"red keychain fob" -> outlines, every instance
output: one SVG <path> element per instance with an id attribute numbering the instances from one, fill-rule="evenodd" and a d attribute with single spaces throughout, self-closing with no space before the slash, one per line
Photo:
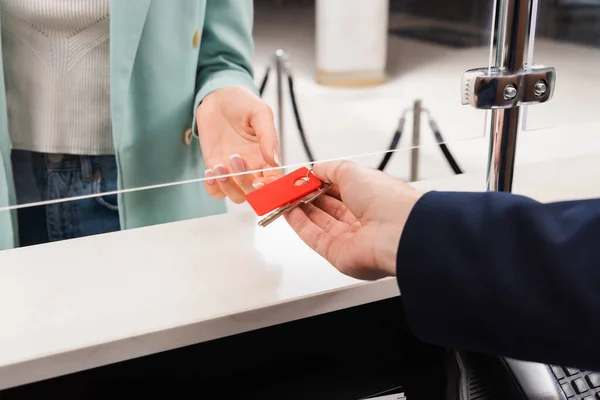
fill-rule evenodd
<path id="1" fill-rule="evenodd" d="M 303 167 L 265 186 L 251 192 L 246 195 L 246 199 L 258 216 L 262 216 L 300 199 L 322 187 L 322 183 L 308 168 Z"/>

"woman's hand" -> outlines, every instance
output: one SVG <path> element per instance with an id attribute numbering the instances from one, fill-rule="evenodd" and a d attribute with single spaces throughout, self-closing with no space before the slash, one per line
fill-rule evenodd
<path id="1" fill-rule="evenodd" d="M 205 186 L 211 196 L 221 199 L 228 197 L 235 203 L 244 203 L 246 194 L 256 188 L 279 178 L 282 174 L 282 169 L 246 174 L 234 177 L 217 177 L 224 175 L 277 167 L 281 165 L 277 135 L 271 108 L 257 96 L 245 88 L 231 87 L 218 90 L 205 97 L 197 111 L 197 125 L 201 148 L 207 166 Z"/>
<path id="2" fill-rule="evenodd" d="M 409 185 L 382 172 L 342 161 L 313 165 L 313 172 L 320 180 L 331 183 L 331 190 L 312 204 L 305 205 L 290 212 L 285 218 L 291 226 L 306 244 L 326 259 L 342 273 L 359 279 L 372 280 L 395 275 L 396 258 L 400 237 L 409 215 L 421 194 Z"/>

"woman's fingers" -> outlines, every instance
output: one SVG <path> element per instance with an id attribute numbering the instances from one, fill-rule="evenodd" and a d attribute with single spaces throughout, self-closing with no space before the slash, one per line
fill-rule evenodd
<path id="1" fill-rule="evenodd" d="M 261 177 L 255 177 L 253 182 L 252 185 L 254 189 L 257 189 L 275 181 L 279 178 L 271 176 L 263 177 L 265 176 Z"/>
<path id="2" fill-rule="evenodd" d="M 238 154 L 233 154 L 235 155 L 230 156 L 230 165 L 231 169 L 234 174 L 241 174 L 233 177 L 233 179 L 237 184 L 243 193 L 248 193 L 254 189 L 253 185 L 252 185 L 255 177 L 253 173 L 247 173 L 247 169 L 248 170 L 246 161 Z"/>
<path id="3" fill-rule="evenodd" d="M 205 172 L 205 179 L 204 183 L 208 194 L 213 197 L 220 200 L 226 198 L 225 194 L 221 191 L 220 187 L 217 183 L 213 169 L 207 169 Z"/>
<path id="4" fill-rule="evenodd" d="M 262 175 L 269 180 L 275 180 L 280 178 L 283 176 L 284 172 L 283 168 L 271 167 L 267 165 L 266 164 L 263 168 Z"/>
<path id="5" fill-rule="evenodd" d="M 230 155 L 228 163 L 217 163 L 205 172 L 206 181 L 205 186 L 209 194 L 213 197 L 220 199 L 228 197 L 235 203 L 239 204 L 245 202 L 245 195 L 250 192 L 276 180 L 282 175 L 280 170 L 270 174 L 264 173 L 256 173 L 249 171 L 248 164 L 246 160 L 238 154 Z"/>
<path id="6" fill-rule="evenodd" d="M 216 164 L 212 169 L 215 174 L 217 183 L 221 191 L 236 204 L 242 204 L 245 200 L 245 195 L 244 193 L 236 182 L 232 177 L 224 176 L 230 174 L 226 168 L 223 164 Z"/>
<path id="7" fill-rule="evenodd" d="M 248 165 L 245 159 L 238 154 L 230 155 L 228 163 L 217 163 L 205 172 L 206 181 L 205 186 L 208 193 L 213 197 L 220 199 L 228 196 L 234 203 L 243 203 L 247 193 L 276 181 L 283 175 L 283 169 L 272 169 L 267 166 L 267 170 L 258 173 L 248 172 Z M 341 201 L 339 185 L 334 184 L 330 184 L 330 189 L 326 195 L 321 197 L 313 203 L 336 219 L 350 225 L 354 225 L 358 224 L 357 220 Z M 233 174 L 235 176 L 223 176 Z"/>
<path id="8" fill-rule="evenodd" d="M 279 154 L 279 147 L 277 133 L 275 127 L 272 109 L 265 103 L 260 103 L 255 105 L 250 118 L 250 123 L 258 139 L 260 151 L 265 161 L 272 167 L 281 166 L 281 158 Z"/>

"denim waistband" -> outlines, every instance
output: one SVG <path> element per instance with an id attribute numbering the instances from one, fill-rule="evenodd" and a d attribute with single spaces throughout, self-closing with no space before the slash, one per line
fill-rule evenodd
<path id="1" fill-rule="evenodd" d="M 84 181 L 92 181 L 99 170 L 115 168 L 116 164 L 116 158 L 112 155 L 89 156 L 69 155 L 48 154 L 19 150 L 13 150 L 11 156 L 14 180 L 19 204 L 38 202 L 46 200 L 44 195 L 47 191 L 47 177 L 49 173 L 56 172 L 80 172 L 80 178 Z"/>

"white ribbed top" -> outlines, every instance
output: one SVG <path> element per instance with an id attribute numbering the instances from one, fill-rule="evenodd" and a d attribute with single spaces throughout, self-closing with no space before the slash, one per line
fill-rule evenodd
<path id="1" fill-rule="evenodd" d="M 2 48 L 7 97 L 10 135 L 14 149 L 51 153 L 93 155 L 114 153 L 110 120 L 109 75 L 109 0 L 0 0 Z"/>

